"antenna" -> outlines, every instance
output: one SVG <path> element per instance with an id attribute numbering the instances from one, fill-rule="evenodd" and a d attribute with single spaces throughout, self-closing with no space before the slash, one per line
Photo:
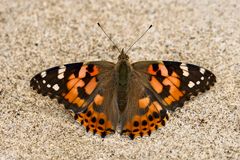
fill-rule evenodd
<path id="1" fill-rule="evenodd" d="M 132 44 L 127 50 L 125 53 L 126 54 L 135 44 L 137 42 L 145 35 L 152 26 L 151 24 L 146 31 L 133 43 Z"/>
<path id="2" fill-rule="evenodd" d="M 104 33 L 108 38 L 114 45 L 115 47 L 116 45 L 116 47 L 119 52 L 120 53 L 121 53 L 120 49 L 118 47 L 115 43 L 105 31 L 101 25 L 99 24 L 101 23 L 97 23 L 98 25 Z"/>

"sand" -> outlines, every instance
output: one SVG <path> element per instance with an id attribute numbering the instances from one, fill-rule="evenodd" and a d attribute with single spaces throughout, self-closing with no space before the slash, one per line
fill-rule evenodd
<path id="1" fill-rule="evenodd" d="M 0 0 L 0 120 L 0 159 L 149 159 L 240 159 L 240 153 L 240 72 L 240 4 L 238 0 L 210 0 L 148 1 L 86 1 L 64 0 L 60 1 L 54 0 L 49 1 L 19 0 Z M 37 94 L 29 86 L 29 81 L 36 73 L 53 66 L 74 62 L 98 60 L 106 60 L 116 62 L 118 55 L 117 51 L 98 27 L 97 22 L 101 23 L 120 48 L 127 48 L 151 23 L 153 27 L 128 53 L 132 62 L 143 60 L 168 60 L 181 61 L 196 64 L 207 68 L 214 72 L 217 78 L 217 83 L 211 90 L 202 94 L 187 102 L 184 107 L 171 114 L 171 117 L 166 126 L 153 133 L 150 137 L 138 138 L 133 141 L 116 133 L 103 139 L 85 132 L 85 129 L 75 122 L 71 114 L 55 101 Z"/>

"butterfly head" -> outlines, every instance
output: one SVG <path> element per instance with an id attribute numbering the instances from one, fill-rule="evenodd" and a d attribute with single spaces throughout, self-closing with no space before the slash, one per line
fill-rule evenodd
<path id="1" fill-rule="evenodd" d="M 119 61 L 123 60 L 128 61 L 129 60 L 129 56 L 124 52 L 124 47 L 121 51 L 120 56 L 119 54 L 118 59 Z"/>

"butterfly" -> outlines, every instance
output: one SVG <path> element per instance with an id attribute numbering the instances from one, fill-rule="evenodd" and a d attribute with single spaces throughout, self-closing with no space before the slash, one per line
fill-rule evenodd
<path id="1" fill-rule="evenodd" d="M 215 75 L 210 71 L 204 68 L 195 65 L 172 61 L 141 61 L 130 64 L 129 57 L 122 48 L 116 64 L 108 61 L 100 61 L 84 62 L 68 64 L 48 69 L 38 74 L 31 79 L 30 84 L 32 88 L 42 95 L 57 99 L 59 103 L 64 104 L 65 108 L 71 111 L 74 115 L 75 120 L 81 123 L 86 129 L 86 131 L 90 131 L 94 134 L 97 134 L 104 138 L 105 136 L 114 133 L 118 127 L 123 135 L 127 135 L 132 139 L 140 136 L 151 135 L 152 132 L 165 125 L 169 117 L 169 111 L 173 111 L 178 107 L 182 107 L 185 101 L 189 100 L 191 96 L 196 96 L 199 92 L 203 92 L 210 89 L 216 81 Z"/>

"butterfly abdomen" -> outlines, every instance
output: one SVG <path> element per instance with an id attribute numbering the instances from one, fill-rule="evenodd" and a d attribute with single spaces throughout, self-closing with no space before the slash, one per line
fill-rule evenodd
<path id="1" fill-rule="evenodd" d="M 123 112 L 126 107 L 127 103 L 127 91 L 129 79 L 131 71 L 130 65 L 128 61 L 122 60 L 121 62 L 120 60 L 116 66 L 117 74 L 116 78 L 117 80 L 117 86 L 118 84 L 117 91 L 117 99 L 118 105 L 120 112 Z"/>

